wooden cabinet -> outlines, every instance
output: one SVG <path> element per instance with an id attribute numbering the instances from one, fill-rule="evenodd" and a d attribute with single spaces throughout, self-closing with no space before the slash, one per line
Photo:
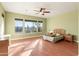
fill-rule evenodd
<path id="1" fill-rule="evenodd" d="M 73 40 L 72 35 L 68 34 L 67 33 L 64 37 L 64 40 L 72 42 Z"/>
<path id="2" fill-rule="evenodd" d="M 8 55 L 8 49 L 9 41 L 7 40 L 1 40 L 0 43 L 0 56 Z"/>

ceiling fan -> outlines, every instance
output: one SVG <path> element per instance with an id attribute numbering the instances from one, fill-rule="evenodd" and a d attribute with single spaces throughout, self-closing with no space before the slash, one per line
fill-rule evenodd
<path id="1" fill-rule="evenodd" d="M 40 14 L 45 15 L 45 13 L 50 13 L 50 11 L 45 8 L 40 8 L 40 10 L 33 10 L 39 13 L 35 13 L 37 14 L 42 13 Z"/>

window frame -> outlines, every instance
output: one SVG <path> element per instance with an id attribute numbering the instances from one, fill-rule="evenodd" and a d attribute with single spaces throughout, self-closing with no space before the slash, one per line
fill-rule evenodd
<path id="1" fill-rule="evenodd" d="M 23 19 L 17 18 L 15 18 L 15 19 L 15 33 L 20 33 L 24 32 L 23 31 L 23 22 L 24 24 Z M 17 32 L 16 29 L 16 20 L 18 20 L 22 21 L 22 31 L 21 32 L 19 31 Z"/>
<path id="2" fill-rule="evenodd" d="M 26 20 L 28 19 L 23 20 L 25 19 L 15 18 L 15 23 L 17 19 L 18 20 L 21 20 L 22 22 L 22 31 L 20 32 L 16 32 L 16 22 L 15 25 L 15 33 L 23 34 L 22 33 L 28 34 L 37 33 L 42 33 L 44 28 L 43 29 L 44 23 L 43 22 L 45 21 L 41 20 Z M 25 32 L 25 22 L 27 21 L 32 22 L 36 22 L 37 24 L 37 28 L 36 32 L 28 32 L 30 33 Z M 38 23 L 41 22 L 43 23 L 42 27 L 42 31 L 40 32 L 38 30 Z"/>
<path id="3" fill-rule="evenodd" d="M 43 32 L 43 28 L 44 24 L 43 21 L 38 21 L 38 23 L 42 23 L 42 31 L 40 32 Z M 39 30 L 38 31 L 39 33 Z"/>

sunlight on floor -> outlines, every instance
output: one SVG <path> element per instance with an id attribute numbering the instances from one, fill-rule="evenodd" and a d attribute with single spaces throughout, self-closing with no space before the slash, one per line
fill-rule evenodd
<path id="1" fill-rule="evenodd" d="M 39 42 L 39 47 L 40 45 L 39 50 L 42 49 L 43 45 L 43 41 L 41 39 Z"/>
<path id="2" fill-rule="evenodd" d="M 14 45 L 9 46 L 9 51 L 8 52 L 9 56 L 14 56 L 18 55 L 23 56 L 29 56 L 32 52 L 33 50 L 36 46 L 40 40 L 35 40 L 37 41 L 33 41 L 32 43 L 27 46 L 26 47 L 26 42 L 13 44 Z M 29 43 L 28 41 L 27 45 Z"/>
<path id="3" fill-rule="evenodd" d="M 27 46 L 24 50 L 36 48 L 34 47 L 38 44 L 39 40 L 37 40 L 33 42 L 28 46 L 28 49 Z"/>
<path id="4" fill-rule="evenodd" d="M 19 54 L 24 48 L 24 46 L 20 46 L 16 48 L 13 48 L 9 49 L 8 54 L 10 55 L 8 56 L 13 56 L 17 55 L 17 52 Z"/>
<path id="5" fill-rule="evenodd" d="M 26 50 L 28 51 L 24 51 L 24 52 L 19 55 L 21 56 L 30 56 L 32 51 L 33 50 Z"/>

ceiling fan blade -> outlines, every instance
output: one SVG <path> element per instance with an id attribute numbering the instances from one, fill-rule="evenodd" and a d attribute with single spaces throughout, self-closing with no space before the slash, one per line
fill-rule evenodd
<path id="1" fill-rule="evenodd" d="M 42 10 L 45 10 L 47 8 L 42 8 Z"/>
<path id="2" fill-rule="evenodd" d="M 45 13 L 50 13 L 50 11 L 42 11 Z"/>
<path id="3" fill-rule="evenodd" d="M 40 8 L 40 12 L 41 12 L 47 8 Z"/>
<path id="4" fill-rule="evenodd" d="M 40 12 L 42 12 L 42 8 L 41 7 Z"/>
<path id="5" fill-rule="evenodd" d="M 38 14 L 40 13 L 35 13 Z"/>
<path id="6" fill-rule="evenodd" d="M 39 12 L 41 11 L 35 10 L 33 11 Z"/>

